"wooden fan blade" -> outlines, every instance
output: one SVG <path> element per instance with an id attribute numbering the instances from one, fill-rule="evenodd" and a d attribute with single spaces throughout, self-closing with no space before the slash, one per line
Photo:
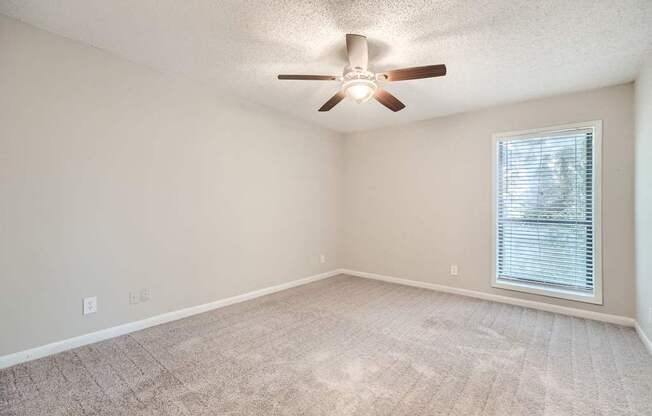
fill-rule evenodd
<path id="1" fill-rule="evenodd" d="M 382 89 L 378 89 L 373 97 L 379 102 L 394 112 L 402 110 L 406 106 L 394 96 L 386 91 Z"/>
<path id="2" fill-rule="evenodd" d="M 359 68 L 366 71 L 368 66 L 368 52 L 367 39 L 364 35 L 351 34 L 347 34 L 346 37 L 347 54 L 351 68 Z"/>
<path id="3" fill-rule="evenodd" d="M 397 81 L 437 77 L 446 75 L 447 70 L 445 65 L 441 64 L 442 65 L 433 65 L 417 67 L 406 68 L 388 71 L 381 75 L 388 81 Z"/>
<path id="4" fill-rule="evenodd" d="M 327 75 L 293 75 L 295 74 L 289 75 L 282 74 L 277 76 L 279 80 L 329 80 L 329 81 L 333 80 L 337 80 L 337 76 Z"/>
<path id="5" fill-rule="evenodd" d="M 318 111 L 321 112 L 325 112 L 330 110 L 342 100 L 345 98 L 346 94 L 344 91 L 340 91 L 337 93 L 326 102 Z"/>

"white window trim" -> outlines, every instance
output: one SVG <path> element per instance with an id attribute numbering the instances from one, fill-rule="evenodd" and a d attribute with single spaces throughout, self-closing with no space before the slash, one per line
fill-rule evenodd
<path id="1" fill-rule="evenodd" d="M 492 135 L 493 144 L 492 149 L 492 245 L 492 287 L 582 302 L 603 305 L 602 232 L 602 147 L 602 120 L 589 121 L 534 129 L 496 133 Z M 594 230 L 595 235 L 594 248 L 594 290 L 592 294 L 583 294 L 556 288 L 547 288 L 540 286 L 526 283 L 499 281 L 497 274 L 497 206 L 498 202 L 497 193 L 498 176 L 497 161 L 498 142 L 538 136 L 542 133 L 555 132 L 566 130 L 582 129 L 583 128 L 593 128 L 594 132 L 593 158 L 594 162 L 593 182 Z"/>

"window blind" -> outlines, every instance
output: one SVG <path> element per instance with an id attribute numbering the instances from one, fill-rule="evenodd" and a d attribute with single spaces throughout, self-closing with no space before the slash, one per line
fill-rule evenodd
<path id="1" fill-rule="evenodd" d="M 507 138 L 497 142 L 497 161 L 496 270 L 498 281 L 515 282 L 590 294 L 594 291 L 595 266 L 594 181 L 594 140 L 593 128 L 548 133 L 522 138 Z"/>

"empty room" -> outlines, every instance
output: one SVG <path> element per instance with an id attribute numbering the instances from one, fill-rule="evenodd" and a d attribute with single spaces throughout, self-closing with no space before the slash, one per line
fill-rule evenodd
<path id="1" fill-rule="evenodd" d="M 317 415 L 652 416 L 652 0 L 417 0 L 353 1 L 261 0 L 0 0 L 0 416 Z"/>

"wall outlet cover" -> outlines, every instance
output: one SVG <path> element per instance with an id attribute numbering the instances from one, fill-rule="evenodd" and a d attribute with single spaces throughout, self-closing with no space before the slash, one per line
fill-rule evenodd
<path id="1" fill-rule="evenodd" d="M 83 298 L 83 314 L 85 315 L 92 314 L 97 312 L 97 297 L 93 296 L 95 297 L 91 297 Z"/>
<path id="2" fill-rule="evenodd" d="M 450 275 L 453 276 L 458 276 L 459 272 L 458 267 L 457 265 L 451 265 L 450 268 Z"/>
<path id="3" fill-rule="evenodd" d="M 326 264 L 327 259 L 325 254 L 321 254 L 320 257 L 320 263 L 324 264 L 325 262 Z"/>
<path id="4" fill-rule="evenodd" d="M 142 289 L 140 292 L 140 301 L 143 302 L 147 302 L 150 298 L 150 293 L 149 289 Z"/>
<path id="5" fill-rule="evenodd" d="M 136 292 L 130 292 L 129 295 L 129 303 L 133 305 L 136 304 L 138 304 L 140 301 L 139 294 Z"/>

